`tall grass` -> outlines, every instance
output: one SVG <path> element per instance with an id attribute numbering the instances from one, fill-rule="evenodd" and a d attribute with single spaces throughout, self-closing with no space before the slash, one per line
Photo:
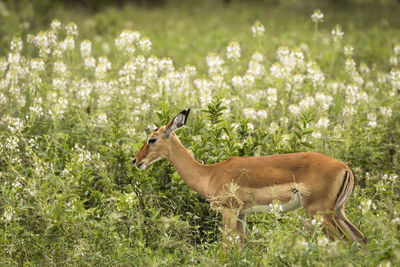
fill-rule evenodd
<path id="1" fill-rule="evenodd" d="M 185 27 L 178 22 L 197 22 L 200 6 L 175 19 L 163 14 L 161 23 L 143 26 L 145 34 L 137 26 L 161 14 L 161 10 L 110 9 L 81 21 L 77 24 L 53 20 L 49 26 L 11 37 L 12 30 L 6 35 L 11 41 L 0 58 L 0 265 L 173 265 L 345 265 L 390 266 L 400 263 L 399 224 L 399 139 L 400 41 L 394 17 L 380 18 L 381 23 L 364 32 L 328 9 L 322 21 L 312 20 L 313 9 L 297 18 L 281 19 L 285 5 L 271 8 L 269 20 L 250 4 L 237 23 L 233 18 L 244 4 L 237 3 L 228 8 L 216 4 L 215 9 L 222 14 L 223 21 L 218 22 L 213 10 L 204 25 Z M 322 152 L 344 161 L 355 169 L 358 184 L 347 209 L 350 218 L 368 237 L 367 253 L 362 252 L 355 244 L 326 240 L 316 220 L 307 230 L 303 227 L 304 210 L 286 214 L 257 214 L 249 216 L 246 246 L 242 252 L 234 248 L 226 257 L 221 253 L 220 219 L 205 200 L 185 185 L 168 162 L 162 160 L 143 173 L 133 167 L 132 160 L 150 130 L 165 123 L 177 112 L 186 107 L 193 109 L 187 127 L 177 134 L 198 161 L 205 163 L 215 163 L 233 156 L 258 155 L 304 151 Z M 137 25 L 121 21 L 126 14 L 147 14 L 138 17 Z M 177 35 L 152 38 L 156 33 L 163 34 L 163 28 Z M 177 13 L 173 5 L 164 10 Z M 66 17 L 75 15 L 67 12 L 57 14 Z M 229 25 L 244 25 L 234 31 Z M 366 20 L 359 12 L 356 18 Z M 173 27 L 163 24 L 167 19 Z M 204 46 L 195 46 L 197 40 Z"/>

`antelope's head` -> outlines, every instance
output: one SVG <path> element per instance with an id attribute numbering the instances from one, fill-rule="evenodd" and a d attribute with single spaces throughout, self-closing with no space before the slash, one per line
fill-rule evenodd
<path id="1" fill-rule="evenodd" d="M 148 167 L 155 162 L 167 157 L 171 149 L 171 144 L 170 137 L 173 132 L 178 129 L 182 128 L 186 123 L 188 115 L 189 115 L 190 109 L 187 109 L 176 115 L 169 123 L 154 130 L 148 137 L 145 143 L 140 150 L 136 156 L 133 162 L 140 170 L 144 170 Z"/>

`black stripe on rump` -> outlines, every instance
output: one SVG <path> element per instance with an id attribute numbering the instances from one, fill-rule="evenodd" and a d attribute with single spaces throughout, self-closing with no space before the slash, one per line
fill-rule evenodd
<path id="1" fill-rule="evenodd" d="M 345 174 L 343 181 L 339 190 L 338 193 L 335 203 L 339 202 L 338 201 L 338 199 L 341 193 L 342 192 L 347 180 L 349 174 L 347 170 L 346 169 Z"/>

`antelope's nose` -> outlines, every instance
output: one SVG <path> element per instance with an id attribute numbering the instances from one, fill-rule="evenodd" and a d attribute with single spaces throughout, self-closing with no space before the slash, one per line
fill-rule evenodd
<path id="1" fill-rule="evenodd" d="M 133 161 L 134 166 L 136 163 L 136 157 Z"/>

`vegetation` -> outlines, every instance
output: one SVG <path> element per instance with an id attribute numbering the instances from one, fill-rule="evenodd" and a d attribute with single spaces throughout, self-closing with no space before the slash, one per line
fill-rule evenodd
<path id="1" fill-rule="evenodd" d="M 394 266 L 400 263 L 399 167 L 400 145 L 400 30 L 399 5 L 390 1 L 371 5 L 352 3 L 344 7 L 333 3 L 261 1 L 222 3 L 208 0 L 202 3 L 166 1 L 165 6 L 152 8 L 126 5 L 122 7 L 105 7 L 95 12 L 77 7 L 63 8 L 52 6 L 52 17 L 47 17 L 39 7 L 20 9 L 22 4 L 33 5 L 29 2 L 0 1 L 1 26 L 0 71 L 0 266 L 28 265 L 129 265 L 271 265 Z M 249 215 L 245 250 L 232 249 L 226 256 L 221 252 L 220 215 L 210 209 L 209 204 L 186 185 L 167 161 L 160 161 L 145 171 L 138 171 L 131 162 L 151 129 L 167 122 L 176 113 L 189 106 L 192 110 L 186 127 L 176 133 L 199 162 L 216 163 L 232 156 L 259 155 L 305 151 L 319 151 L 352 165 L 358 179 L 347 213 L 352 222 L 367 235 L 369 242 L 364 253 L 357 244 L 328 240 L 323 234 L 318 220 L 312 221 L 308 230 L 304 228 L 305 211 Z"/>

